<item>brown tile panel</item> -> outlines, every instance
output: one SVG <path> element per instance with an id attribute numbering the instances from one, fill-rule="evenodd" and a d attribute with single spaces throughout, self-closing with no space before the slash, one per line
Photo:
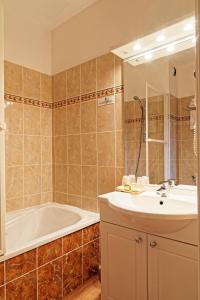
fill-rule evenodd
<path id="1" fill-rule="evenodd" d="M 83 280 L 85 281 L 87 280 L 94 275 L 95 275 L 98 273 L 100 257 L 99 248 L 99 240 L 95 240 L 95 241 L 89 243 L 83 246 Z"/>
<path id="2" fill-rule="evenodd" d="M 38 266 L 40 266 L 53 260 L 61 256 L 62 254 L 62 239 L 58 239 L 54 241 L 44 245 L 38 248 Z"/>
<path id="3" fill-rule="evenodd" d="M 10 259 L 5 262 L 0 264 L 0 300 L 4 300 L 4 290 L 6 290 L 6 299 L 25 299 L 29 300 L 40 299 L 47 299 L 52 300 L 57 299 L 61 299 L 82 284 L 84 280 L 88 279 L 98 271 L 99 257 L 99 222 L 84 229 L 71 234 L 52 242 L 33 250 Z M 6 285 L 4 286 L 4 265 L 5 263 L 6 275 Z M 84 243 L 88 243 L 83 246 L 82 235 L 84 235 Z M 62 255 L 62 241 L 63 243 L 63 257 Z M 38 268 L 36 262 L 38 259 Z M 38 253 L 38 257 L 36 258 L 37 253 Z"/>
<path id="4" fill-rule="evenodd" d="M 60 258 L 43 266 L 38 269 L 38 299 L 43 300 L 52 300 L 56 299 L 57 300 L 62 299 L 62 258 Z"/>
<path id="5" fill-rule="evenodd" d="M 96 224 L 89 226 L 83 229 L 83 244 L 87 243 L 95 239 L 99 238 L 100 234 L 100 225 L 101 224 L 97 223 Z"/>
<path id="6" fill-rule="evenodd" d="M 4 284 L 4 279 L 5 271 L 5 267 L 4 262 L 1 262 L 0 265 L 0 286 Z"/>
<path id="7" fill-rule="evenodd" d="M 1 286 L 0 289 L 0 300 L 4 300 L 5 298 L 5 286 Z"/>
<path id="8" fill-rule="evenodd" d="M 34 271 L 30 273 L 17 279 L 11 282 L 6 285 L 6 299 L 9 300 L 16 300 L 20 299 L 27 300 L 36 300 L 37 298 L 37 284 L 36 271 Z"/>
<path id="9" fill-rule="evenodd" d="M 63 296 L 65 296 L 82 284 L 82 248 L 80 248 L 68 254 L 63 257 Z"/>
<path id="10" fill-rule="evenodd" d="M 63 238 L 63 252 L 64 254 L 74 250 L 77 248 L 79 248 L 82 244 L 82 230 L 76 232 L 71 234 L 64 237 Z"/>
<path id="11" fill-rule="evenodd" d="M 20 276 L 24 275 L 24 274 L 29 272 L 35 269 L 36 267 L 36 251 L 35 249 L 17 256 L 10 259 L 5 262 L 6 274 L 6 282 L 13 280 Z"/>

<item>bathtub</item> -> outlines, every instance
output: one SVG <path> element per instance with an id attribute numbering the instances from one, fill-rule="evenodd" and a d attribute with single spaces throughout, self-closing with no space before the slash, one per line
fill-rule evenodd
<path id="1" fill-rule="evenodd" d="M 21 210 L 7 214 L 6 223 L 6 254 L 0 258 L 0 261 L 8 259 L 50 242 L 96 223 L 99 222 L 99 214 L 80 209 L 73 206 L 54 203 L 46 203 L 44 204 Z"/>

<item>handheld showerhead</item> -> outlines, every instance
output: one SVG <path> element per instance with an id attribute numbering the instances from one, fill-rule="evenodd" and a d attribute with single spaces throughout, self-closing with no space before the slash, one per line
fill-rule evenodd
<path id="1" fill-rule="evenodd" d="M 134 96 L 133 99 L 136 101 L 141 101 L 139 97 L 138 96 Z"/>

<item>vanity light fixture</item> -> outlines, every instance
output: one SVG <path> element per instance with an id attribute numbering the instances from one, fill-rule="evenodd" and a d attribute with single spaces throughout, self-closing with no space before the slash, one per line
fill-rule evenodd
<path id="1" fill-rule="evenodd" d="M 163 42 L 166 38 L 164 34 L 159 34 L 156 39 L 157 42 Z"/>
<path id="2" fill-rule="evenodd" d="M 155 60 L 164 57 L 173 53 L 177 53 L 184 50 L 194 47 L 195 41 L 195 18 L 194 16 L 174 24 L 167 27 L 163 28 L 158 31 L 145 36 L 137 38 L 136 40 L 129 43 L 121 47 L 114 49 L 112 52 L 116 55 L 122 58 L 124 62 L 128 62 L 132 65 L 137 66 L 137 65 L 145 63 L 150 60 Z"/>

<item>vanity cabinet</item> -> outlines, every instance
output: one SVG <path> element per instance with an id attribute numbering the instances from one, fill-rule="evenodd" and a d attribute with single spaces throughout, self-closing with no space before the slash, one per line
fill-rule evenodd
<path id="1" fill-rule="evenodd" d="M 198 247 L 166 238 L 155 236 L 105 222 L 101 222 L 102 250 L 102 300 L 190 300 L 197 300 L 198 274 Z"/>
<path id="2" fill-rule="evenodd" d="M 147 300 L 147 239 L 146 234 L 133 230 L 103 222 L 101 224 L 102 255 L 102 262 L 101 260 L 102 268 L 102 300 Z"/>
<path id="3" fill-rule="evenodd" d="M 180 242 L 171 240 L 170 239 L 148 235 L 148 290 L 149 300 L 190 300 L 198 300 L 198 247 Z"/>

